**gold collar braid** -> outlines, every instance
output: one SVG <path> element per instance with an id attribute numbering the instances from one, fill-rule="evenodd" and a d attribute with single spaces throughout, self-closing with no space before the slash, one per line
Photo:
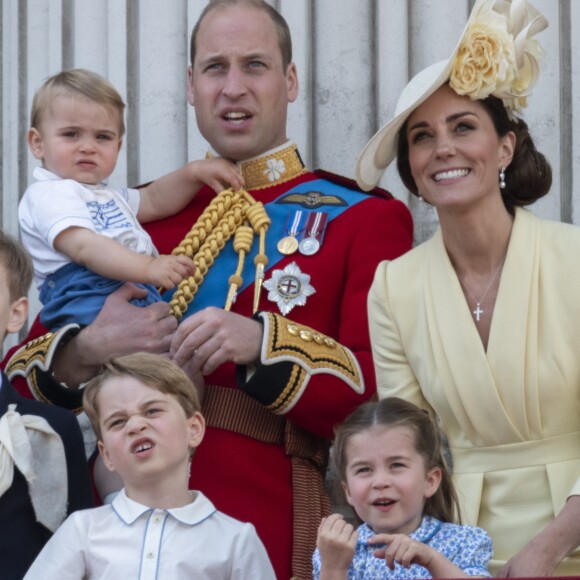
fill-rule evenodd
<path id="1" fill-rule="evenodd" d="M 181 281 L 170 302 L 171 313 L 179 320 L 194 298 L 208 271 L 229 239 L 235 234 L 234 247 L 239 257 L 237 270 L 229 279 L 229 289 L 225 307 L 229 310 L 243 281 L 241 277 L 245 257 L 251 249 L 254 232 L 260 235 L 259 252 L 254 261 L 256 268 L 253 311 L 257 311 L 265 267 L 268 261 L 265 251 L 265 236 L 271 222 L 262 203 L 257 201 L 244 189 L 234 192 L 230 188 L 217 195 L 203 212 L 179 246 L 173 250 L 172 255 L 184 255 L 192 258 L 196 267 L 194 274 Z"/>
<path id="2" fill-rule="evenodd" d="M 239 163 L 244 179 L 244 185 L 249 190 L 256 190 L 274 186 L 288 181 L 298 176 L 303 174 L 307 171 L 301 159 L 295 144 L 291 142 L 288 146 L 281 149 L 257 158 Z"/>

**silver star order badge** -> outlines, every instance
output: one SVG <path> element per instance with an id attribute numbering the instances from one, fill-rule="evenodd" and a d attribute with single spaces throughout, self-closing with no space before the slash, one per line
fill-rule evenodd
<path id="1" fill-rule="evenodd" d="M 279 309 L 283 315 L 287 315 L 295 306 L 304 306 L 307 298 L 316 292 L 314 288 L 310 283 L 310 275 L 303 273 L 294 261 L 281 270 L 277 269 L 273 271 L 271 278 L 264 282 L 263 286 L 268 290 L 268 299 L 277 303 Z"/>

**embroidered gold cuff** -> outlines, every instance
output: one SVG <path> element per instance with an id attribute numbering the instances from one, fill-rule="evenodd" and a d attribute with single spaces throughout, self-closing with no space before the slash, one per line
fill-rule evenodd
<path id="1" fill-rule="evenodd" d="M 261 312 L 259 316 L 264 324 L 264 336 L 261 353 L 261 364 L 268 366 L 284 362 L 293 364 L 289 379 L 274 401 L 267 406 L 273 413 L 282 414 L 287 412 L 296 404 L 306 387 L 311 376 L 317 374 L 329 374 L 338 377 L 357 393 L 362 394 L 365 388 L 364 381 L 358 362 L 351 351 L 331 338 L 320 333 L 306 326 L 295 323 L 275 313 Z"/>
<path id="2" fill-rule="evenodd" d="M 80 327 L 75 324 L 70 324 L 61 328 L 55 333 L 50 332 L 27 343 L 17 350 L 7 363 L 5 372 L 11 382 L 17 376 L 21 376 L 26 379 L 32 392 L 37 399 L 53 403 L 52 397 L 47 396 L 45 389 L 41 384 L 47 382 L 44 378 L 37 375 L 50 374 L 54 355 L 59 346 L 65 341 L 70 339 L 80 331 Z M 57 386 L 61 385 L 52 379 Z"/>

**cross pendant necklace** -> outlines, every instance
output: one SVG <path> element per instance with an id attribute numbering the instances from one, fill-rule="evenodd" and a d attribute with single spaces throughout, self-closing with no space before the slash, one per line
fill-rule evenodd
<path id="1" fill-rule="evenodd" d="M 463 279 L 457 274 L 460 283 L 467 293 L 473 302 L 474 301 L 476 303 L 476 307 L 472 312 L 475 318 L 476 322 L 478 322 L 481 320 L 481 316 L 485 311 L 481 308 L 481 304 L 485 299 L 504 263 L 505 257 L 500 263 L 492 276 L 488 285 L 480 299 L 475 298 L 474 296 L 467 286 Z"/>
<path id="2" fill-rule="evenodd" d="M 477 322 L 481 321 L 480 320 L 480 315 L 484 313 L 484 309 L 483 311 L 480 307 L 480 303 L 478 301 L 477 304 L 476 309 L 472 311 L 475 317 Z"/>

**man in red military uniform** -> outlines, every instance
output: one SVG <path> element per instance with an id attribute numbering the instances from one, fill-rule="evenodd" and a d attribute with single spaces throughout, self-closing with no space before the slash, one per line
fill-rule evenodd
<path id="1" fill-rule="evenodd" d="M 279 14 L 262 0 L 220 0 L 209 3 L 192 33 L 188 97 L 196 112 L 197 125 L 214 153 L 239 163 L 250 196 L 225 196 L 221 201 L 206 187 L 182 213 L 147 226 L 160 253 L 169 253 L 177 247 L 195 259 L 198 279 L 177 290 L 171 308 L 183 319 L 178 327 L 165 302 L 140 309 L 126 302 L 141 291 L 127 284 L 110 298 L 94 323 L 81 330 L 69 325 L 53 336 L 36 324 L 30 334 L 39 337 L 18 350 L 7 365 L 9 374 L 27 379 L 16 382 L 25 393 L 72 408 L 79 405 L 79 391 L 73 388 L 96 373 L 104 357 L 142 350 L 167 353 L 194 378 L 204 377 L 204 413 L 209 428 L 192 462 L 191 487 L 205 492 L 220 510 L 255 525 L 280 579 L 311 577 L 311 559 L 320 518 L 329 512 L 329 502 L 323 484 L 328 449 L 333 430 L 356 406 L 376 394 L 367 323 L 366 298 L 378 262 L 404 254 L 412 245 L 412 220 L 406 207 L 386 194 L 365 195 L 341 179 L 306 170 L 295 145 L 286 136 L 287 105 L 297 97 L 298 82 L 287 25 Z M 269 225 L 253 217 L 256 200 L 264 205 Z M 248 237 L 246 246 L 237 236 L 240 220 Z M 262 292 L 255 290 L 262 266 L 264 271 Z"/>

